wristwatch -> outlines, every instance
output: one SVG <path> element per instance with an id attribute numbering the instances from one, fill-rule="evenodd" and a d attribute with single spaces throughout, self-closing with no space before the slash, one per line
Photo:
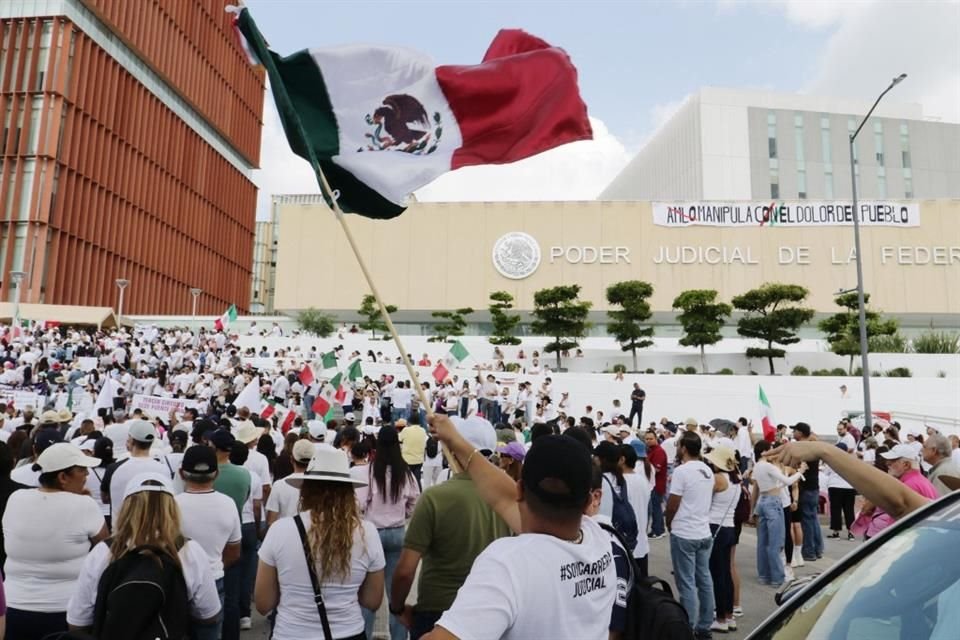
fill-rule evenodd
<path id="1" fill-rule="evenodd" d="M 405 608 L 405 605 L 403 605 L 399 608 L 395 610 L 392 604 L 388 606 L 388 610 L 391 615 L 393 615 L 398 616 L 402 614 Z"/>

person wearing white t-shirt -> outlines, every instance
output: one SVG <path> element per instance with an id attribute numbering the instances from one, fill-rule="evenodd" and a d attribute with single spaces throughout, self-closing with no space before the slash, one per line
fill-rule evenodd
<path id="1" fill-rule="evenodd" d="M 202 546 L 195 540 L 182 541 L 180 513 L 174 498 L 172 485 L 167 474 L 161 473 L 145 473 L 130 479 L 119 510 L 115 535 L 128 534 L 128 539 L 114 537 L 111 544 L 96 544 L 84 560 L 81 571 L 67 609 L 67 622 L 78 631 L 90 632 L 94 623 L 98 586 L 101 577 L 111 562 L 119 560 L 139 545 L 137 541 L 147 538 L 153 544 L 171 555 L 176 554 L 183 576 L 188 598 L 188 613 L 194 624 L 204 627 L 215 623 L 219 616 L 221 607 L 208 558 Z M 147 522 L 138 522 L 136 514 L 148 514 Z M 114 628 L 108 637 L 123 637 Z"/>
<path id="2" fill-rule="evenodd" d="M 243 466 L 249 470 L 261 480 L 261 491 L 264 502 L 269 498 L 271 487 L 271 476 L 269 462 L 265 456 L 255 449 L 264 429 L 255 427 L 251 420 L 244 420 L 238 426 L 235 436 L 236 440 L 247 446 L 249 453 L 246 461 Z"/>
<path id="3" fill-rule="evenodd" d="M 192 447 L 185 453 L 178 473 L 186 490 L 175 497 L 181 513 L 181 529 L 184 536 L 199 543 L 206 555 L 222 607 L 224 594 L 224 570 L 241 557 L 241 521 L 234 502 L 227 496 L 214 490 L 213 485 L 218 473 L 217 455 L 212 448 L 203 446 Z M 193 639 L 198 640 L 216 640 L 220 638 L 222 625 L 219 619 L 216 623 L 205 625 L 195 625 Z"/>
<path id="4" fill-rule="evenodd" d="M 673 473 L 665 515 L 667 528 L 670 532 L 671 558 L 680 602 L 687 612 L 691 624 L 697 636 L 709 637 L 713 621 L 714 597 L 709 564 L 712 542 L 709 520 L 709 515 L 714 489 L 714 473 L 701 459 L 702 440 L 695 432 L 687 431 L 679 438 L 677 446 L 680 463 Z"/>
<path id="5" fill-rule="evenodd" d="M 125 424 L 128 428 L 128 436 L 125 444 L 130 456 L 111 465 L 106 471 L 101 487 L 102 502 L 111 505 L 113 517 L 117 515 L 127 484 L 131 478 L 142 473 L 153 472 L 164 474 L 169 478 L 170 474 L 166 466 L 158 462 L 151 457 L 150 448 L 158 437 L 155 427 L 150 423 L 143 420 L 132 420 Z M 114 442 L 115 450 L 118 446 Z"/>
<path id="6" fill-rule="evenodd" d="M 268 528 L 280 518 L 291 517 L 298 513 L 300 496 L 299 491 L 282 478 L 272 484 L 272 489 L 266 502 L 266 522 Z M 304 438 L 294 444 L 291 457 L 294 473 L 304 473 L 315 452 L 314 444 Z"/>
<path id="7" fill-rule="evenodd" d="M 847 424 L 841 421 L 836 428 L 838 436 L 837 443 L 844 443 L 846 446 L 846 451 L 852 453 L 856 452 L 856 442 L 853 436 L 847 428 Z"/>
<path id="8" fill-rule="evenodd" d="M 90 547 L 109 536 L 104 518 L 95 502 L 83 493 L 89 468 L 97 465 L 100 460 L 85 455 L 78 447 L 69 443 L 56 443 L 47 448 L 36 461 L 41 471 L 38 489 L 15 491 L 9 498 L 3 518 L 6 557 L 4 586 L 7 606 L 6 621 L 8 638 L 35 640 L 66 631 L 68 602 L 77 585 L 77 580 Z"/>
<path id="9" fill-rule="evenodd" d="M 302 511 L 292 518 L 281 518 L 270 527 L 260 549 L 254 602 L 261 615 L 276 611 L 276 619 L 272 637 L 276 640 L 294 640 L 324 637 L 302 539 L 306 541 L 318 579 L 332 638 L 352 638 L 363 635 L 365 629 L 360 607 L 376 611 L 383 601 L 385 559 L 379 536 L 373 524 L 361 519 L 353 487 L 365 485 L 367 481 L 350 477 L 348 459 L 339 451 L 323 450 L 316 453 L 305 472 L 293 474 L 284 479 L 300 492 Z M 327 534 L 320 536 L 315 533 L 322 522 Z M 348 547 L 344 547 L 343 540 L 351 541 Z"/>
<path id="10" fill-rule="evenodd" d="M 238 566 L 240 570 L 240 583 L 239 587 L 240 605 L 239 627 L 242 631 L 252 629 L 252 622 L 250 606 L 257 567 L 257 545 L 261 529 L 263 496 L 263 480 L 246 465 L 250 451 L 242 442 L 234 442 L 229 457 L 231 464 L 241 467 L 249 474 L 251 491 L 247 496 L 240 513 L 242 538 L 241 543 L 241 556 Z"/>
<path id="11" fill-rule="evenodd" d="M 521 483 L 516 483 L 481 456 L 477 456 L 474 447 L 458 433 L 448 417 L 435 415 L 430 424 L 476 485 L 478 493 L 518 535 L 494 540 L 475 560 L 451 607 L 442 615 L 432 632 L 422 637 L 426 640 L 449 640 L 455 638 L 522 640 L 529 638 L 607 638 L 617 591 L 617 581 L 610 536 L 592 519 L 583 515 L 592 502 L 593 466 L 589 450 L 571 437 L 550 435 L 539 438 L 525 458 Z"/>

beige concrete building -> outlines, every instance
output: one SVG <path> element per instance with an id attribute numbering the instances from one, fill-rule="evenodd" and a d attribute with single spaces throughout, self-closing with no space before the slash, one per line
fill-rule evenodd
<path id="1" fill-rule="evenodd" d="M 516 298 L 518 310 L 530 310 L 535 290 L 560 284 L 581 284 L 582 298 L 593 302 L 594 320 L 604 320 L 606 286 L 622 280 L 642 279 L 656 287 L 651 303 L 659 321 L 670 324 L 672 299 L 684 289 L 716 288 L 725 301 L 765 282 L 801 283 L 811 289 L 809 304 L 824 313 L 835 311 L 834 292 L 856 286 L 852 227 L 836 223 L 845 202 L 779 202 L 774 224 L 757 224 L 754 218 L 767 203 L 674 203 L 666 204 L 597 201 L 593 202 L 418 203 L 393 221 L 372 221 L 355 215 L 347 218 L 386 302 L 399 306 L 399 322 L 427 322 L 430 311 L 468 306 L 485 311 L 491 291 L 506 290 Z M 865 285 L 876 308 L 899 317 L 905 326 L 960 326 L 960 200 L 933 200 L 866 204 L 882 224 L 863 225 Z M 313 306 L 351 320 L 368 288 L 340 227 L 319 196 L 278 196 L 275 200 L 279 224 L 275 308 L 287 313 Z M 710 221 L 717 226 L 687 225 L 690 216 L 699 214 L 702 222 Z"/>
<path id="2" fill-rule="evenodd" d="M 276 271 L 278 236 L 279 229 L 274 210 L 271 220 L 256 221 L 251 284 L 251 298 L 249 308 L 253 314 L 272 314 L 274 310 L 274 293 L 276 277 Z"/>

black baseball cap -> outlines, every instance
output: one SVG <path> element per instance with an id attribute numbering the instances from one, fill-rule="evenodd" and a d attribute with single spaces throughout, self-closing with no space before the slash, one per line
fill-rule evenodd
<path id="1" fill-rule="evenodd" d="M 600 442 L 593 450 L 594 455 L 601 459 L 615 461 L 622 455 L 619 446 L 607 440 Z"/>
<path id="2" fill-rule="evenodd" d="M 59 430 L 54 428 L 43 428 L 36 434 L 33 445 L 37 453 L 42 453 L 45 449 L 54 444 L 65 441 Z"/>
<path id="3" fill-rule="evenodd" d="M 182 470 L 188 473 L 201 474 L 208 474 L 212 473 L 218 469 L 218 463 L 215 451 L 209 447 L 200 445 L 191 447 L 184 453 L 181 465 Z"/>
<path id="4" fill-rule="evenodd" d="M 235 441 L 234 436 L 226 429 L 218 429 L 209 436 L 209 441 L 217 450 L 230 452 Z"/>
<path id="5" fill-rule="evenodd" d="M 810 425 L 804 422 L 799 422 L 791 427 L 792 430 L 801 432 L 805 436 L 811 435 L 811 429 Z"/>
<path id="6" fill-rule="evenodd" d="M 590 451 L 575 439 L 558 435 L 541 436 L 532 446 L 525 457 L 522 473 L 523 489 L 537 496 L 543 503 L 561 507 L 582 508 L 590 495 L 592 479 L 592 463 Z"/>

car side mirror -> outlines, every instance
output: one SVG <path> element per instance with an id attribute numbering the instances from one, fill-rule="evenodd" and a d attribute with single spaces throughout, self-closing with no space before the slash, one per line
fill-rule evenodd
<path id="1" fill-rule="evenodd" d="M 819 574 L 806 576 L 788 581 L 777 591 L 774 598 L 777 605 L 782 606 L 811 582 L 817 578 Z"/>

